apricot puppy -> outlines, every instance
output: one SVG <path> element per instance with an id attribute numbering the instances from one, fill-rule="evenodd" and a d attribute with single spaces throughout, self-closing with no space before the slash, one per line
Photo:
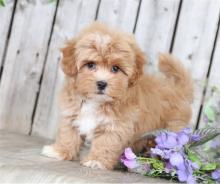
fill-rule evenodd
<path id="1" fill-rule="evenodd" d="M 60 95 L 60 126 L 56 141 L 53 145 L 43 147 L 42 154 L 47 156 L 63 160 L 74 160 L 78 159 L 80 149 L 83 145 L 85 140 L 91 141 L 91 146 L 89 154 L 80 162 L 85 166 L 104 169 L 113 169 L 117 163 L 121 154 L 126 146 L 132 146 L 135 141 L 142 133 L 158 129 L 164 128 L 177 131 L 186 126 L 191 117 L 191 109 L 190 104 L 193 97 L 193 87 L 191 77 L 179 61 L 167 54 L 160 55 L 159 68 L 163 75 L 157 76 L 158 75 L 143 74 L 143 66 L 146 61 L 142 52 L 138 46 L 133 36 L 125 33 L 118 32 L 98 23 L 94 23 L 85 29 L 75 38 L 67 42 L 66 46 L 62 49 L 63 57 L 61 64 L 62 69 L 66 76 L 64 87 Z"/>

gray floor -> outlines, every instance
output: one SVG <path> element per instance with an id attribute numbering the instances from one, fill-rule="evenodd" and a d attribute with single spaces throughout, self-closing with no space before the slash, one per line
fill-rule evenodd
<path id="1" fill-rule="evenodd" d="M 40 152 L 43 145 L 51 142 L 48 140 L 32 137 L 0 131 L 0 183 L 67 183 L 132 183 L 169 183 L 165 180 L 160 180 L 149 178 L 139 175 L 128 173 L 123 173 L 116 171 L 107 171 L 90 169 L 85 167 L 80 166 L 78 162 L 66 161 L 58 161 L 40 155 Z"/>

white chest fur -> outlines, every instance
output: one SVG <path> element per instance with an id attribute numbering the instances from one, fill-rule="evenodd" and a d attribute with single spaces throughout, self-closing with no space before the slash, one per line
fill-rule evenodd
<path id="1" fill-rule="evenodd" d="M 89 140 L 91 140 L 93 135 L 93 133 L 97 126 L 110 122 L 110 119 L 100 112 L 99 109 L 100 103 L 91 100 L 83 103 L 80 113 L 77 118 L 78 119 L 74 120 L 73 125 L 74 126 L 78 127 L 78 129 L 81 135 L 86 135 L 86 139 Z"/>

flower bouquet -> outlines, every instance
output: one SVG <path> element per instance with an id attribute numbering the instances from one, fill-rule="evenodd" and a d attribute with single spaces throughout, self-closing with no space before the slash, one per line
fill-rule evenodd
<path id="1" fill-rule="evenodd" d="M 186 182 L 189 184 L 200 182 L 207 183 L 216 183 L 220 181 L 220 164 L 219 160 L 212 159 L 208 159 L 198 152 L 197 148 L 216 137 L 218 135 L 220 135 L 220 129 L 214 128 L 206 128 L 197 130 L 193 132 L 190 128 L 187 128 L 177 133 L 172 132 L 164 130 L 158 132 L 154 132 L 155 139 L 154 139 L 156 146 L 150 149 L 148 155 L 141 153 L 134 154 L 131 148 L 126 148 L 122 156 L 121 157 L 121 161 L 123 164 L 129 171 L 143 174 L 147 176 L 164 178 L 182 182 Z M 146 139 L 153 134 L 147 134 L 143 135 L 142 139 Z"/>

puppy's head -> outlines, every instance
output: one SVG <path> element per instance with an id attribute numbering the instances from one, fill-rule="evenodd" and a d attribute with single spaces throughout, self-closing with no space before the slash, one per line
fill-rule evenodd
<path id="1" fill-rule="evenodd" d="M 82 32 L 79 36 L 67 43 L 66 47 L 62 49 L 63 55 L 61 66 L 64 72 L 67 76 L 75 78 L 75 86 L 78 93 L 87 98 L 94 98 L 106 101 L 123 98 L 129 87 L 133 86 L 138 79 L 143 73 L 143 66 L 145 62 L 144 56 L 143 54 L 137 45 L 133 36 L 115 31 L 113 31 L 101 24 L 97 23 L 94 23 L 84 30 Z"/>

